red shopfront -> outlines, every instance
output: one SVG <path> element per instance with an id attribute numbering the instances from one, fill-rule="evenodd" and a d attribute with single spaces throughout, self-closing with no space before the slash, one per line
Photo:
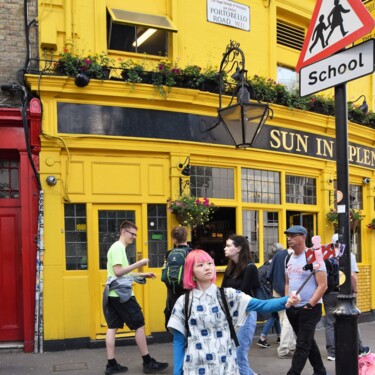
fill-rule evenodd
<path id="1" fill-rule="evenodd" d="M 36 265 L 36 247 L 38 211 L 38 178 L 35 172 L 39 169 L 40 134 L 41 124 L 41 107 L 39 99 L 32 99 L 25 115 L 25 125 L 23 120 L 21 110 L 13 107 L 0 108 L 0 302 L 0 343 L 4 346 L 23 345 L 25 352 L 32 352 L 34 345 L 34 320 Z"/>

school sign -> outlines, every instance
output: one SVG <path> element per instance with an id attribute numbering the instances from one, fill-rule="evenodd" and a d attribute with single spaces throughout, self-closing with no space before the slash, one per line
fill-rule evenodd
<path id="1" fill-rule="evenodd" d="M 363 43 L 315 63 L 302 68 L 300 72 L 300 96 L 306 96 L 326 89 L 337 85 L 346 82 L 356 79 L 374 72 L 375 58 L 375 47 L 374 38 Z"/>

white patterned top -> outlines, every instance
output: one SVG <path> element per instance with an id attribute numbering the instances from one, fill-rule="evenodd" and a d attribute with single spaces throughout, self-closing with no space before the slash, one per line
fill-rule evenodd
<path id="1" fill-rule="evenodd" d="M 226 318 L 222 302 L 218 300 L 218 287 L 213 283 L 206 291 L 201 291 L 195 288 L 190 294 L 189 311 L 191 305 L 191 313 L 189 319 L 189 328 L 190 334 L 188 338 L 188 345 L 185 351 L 184 363 L 183 366 L 184 375 L 234 375 L 239 374 L 236 359 L 236 347 L 230 336 L 230 331 L 228 322 Z M 234 326 L 236 330 L 243 324 L 247 316 L 246 308 L 252 297 L 232 288 L 224 288 L 230 313 L 232 317 Z M 168 327 L 171 331 L 177 330 L 186 336 L 185 321 L 185 296 L 181 296 L 177 301 L 172 312 L 172 315 L 168 323 Z"/>

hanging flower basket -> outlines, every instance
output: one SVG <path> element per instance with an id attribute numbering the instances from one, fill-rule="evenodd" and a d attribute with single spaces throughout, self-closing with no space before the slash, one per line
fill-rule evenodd
<path id="1" fill-rule="evenodd" d="M 359 221 L 363 219 L 363 215 L 360 214 L 359 210 L 356 210 L 352 208 L 351 207 L 349 216 L 350 220 L 350 228 L 353 232 L 357 229 Z M 336 209 L 330 209 L 330 210 L 326 215 L 327 220 L 329 221 L 333 224 L 335 232 L 339 231 L 338 230 L 338 214 Z"/>
<path id="2" fill-rule="evenodd" d="M 210 202 L 208 198 L 199 199 L 193 196 L 185 195 L 173 200 L 170 198 L 167 200 L 168 204 L 168 211 L 174 214 L 177 220 L 181 225 L 195 227 L 199 225 L 202 225 L 210 220 L 213 213 L 217 208 L 214 204 Z"/>

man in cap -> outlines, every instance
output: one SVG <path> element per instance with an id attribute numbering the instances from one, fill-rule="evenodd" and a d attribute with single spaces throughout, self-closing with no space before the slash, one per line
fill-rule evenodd
<path id="1" fill-rule="evenodd" d="M 291 367 L 287 373 L 289 375 L 297 375 L 301 374 L 308 358 L 314 370 L 314 375 L 326 375 L 326 370 L 323 363 L 319 349 L 315 341 L 314 337 L 316 326 L 320 320 L 322 315 L 322 297 L 327 288 L 327 283 L 326 268 L 324 262 L 314 267 L 314 275 L 309 279 L 304 287 L 300 292 L 301 299 L 300 303 L 286 310 L 287 317 L 296 335 L 296 349 L 293 356 Z M 284 232 L 287 236 L 288 247 L 294 251 L 286 265 L 286 281 L 285 294 L 288 295 L 290 291 L 297 291 L 304 281 L 309 278 L 311 271 L 309 269 L 305 270 L 306 260 L 306 243 L 307 230 L 302 226 L 296 225 L 291 227 Z"/>

